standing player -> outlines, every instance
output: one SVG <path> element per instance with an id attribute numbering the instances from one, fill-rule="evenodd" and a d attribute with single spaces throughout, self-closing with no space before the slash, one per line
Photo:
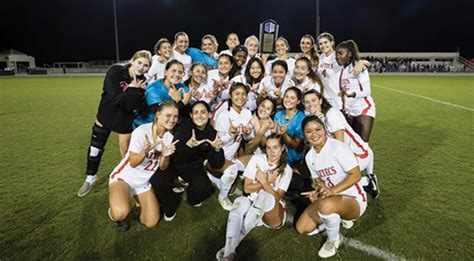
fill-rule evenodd
<path id="1" fill-rule="evenodd" d="M 95 122 L 92 131 L 91 141 L 88 149 L 88 153 L 86 174 L 87 176 L 85 182 L 79 190 L 77 195 L 82 198 L 89 193 L 92 187 L 97 182 L 97 173 L 107 140 L 112 131 L 118 133 L 119 146 L 121 158 L 123 158 L 128 149 L 132 128 L 132 120 L 136 111 L 142 110 L 146 105 L 144 94 L 146 86 L 146 82 L 144 74 L 148 71 L 152 61 L 152 57 L 149 51 L 142 50 L 135 53 L 129 63 L 112 65 L 109 69 L 104 80 L 103 90 Z"/>
<path id="2" fill-rule="evenodd" d="M 203 36 L 201 43 L 201 50 L 191 47 L 186 50 L 186 52 L 192 59 L 192 63 L 199 62 L 204 64 L 210 69 L 215 69 L 217 66 L 217 57 L 218 59 L 217 50 L 219 45 L 214 35 L 208 35 Z"/>
<path id="3" fill-rule="evenodd" d="M 307 35 L 303 35 L 300 41 L 300 49 L 303 53 L 298 57 L 296 58 L 302 57 L 306 57 L 311 61 L 311 65 L 313 66 L 309 67 L 314 70 L 317 70 L 319 64 L 319 60 L 317 48 L 315 41 L 313 37 L 313 36 L 306 34 Z"/>
<path id="4" fill-rule="evenodd" d="M 338 64 L 344 67 L 340 74 L 339 81 L 341 93 L 343 99 L 342 110 L 346 113 L 349 123 L 352 127 L 362 138 L 365 142 L 369 142 L 369 140 L 376 112 L 375 108 L 375 104 L 371 95 L 370 81 L 368 71 L 365 67 L 360 74 L 356 75 L 354 73 L 354 67 L 356 62 L 360 60 L 358 46 L 353 40 L 349 40 L 340 43 L 336 49 L 336 57 Z"/>
<path id="5" fill-rule="evenodd" d="M 228 48 L 227 50 L 224 50 L 219 53 L 219 55 L 223 54 L 227 54 L 232 56 L 234 48 L 240 44 L 239 38 L 237 34 L 238 33 L 233 32 L 228 34 L 226 40 L 226 44 Z"/>
<path id="6" fill-rule="evenodd" d="M 183 80 L 187 80 L 189 77 L 189 71 L 191 67 L 192 63 L 192 60 L 190 56 L 186 54 L 186 51 L 189 47 L 189 39 L 188 35 L 184 32 L 179 32 L 174 35 L 173 51 L 173 59 L 175 59 L 183 63 L 185 69 L 185 73 L 183 79 Z"/>
<path id="7" fill-rule="evenodd" d="M 227 225 L 225 246 L 217 252 L 216 257 L 218 260 L 231 259 L 235 258 L 235 250 L 243 239 L 254 227 L 263 225 L 269 228 L 278 229 L 284 225 L 286 214 L 286 204 L 282 198 L 288 188 L 292 175 L 292 169 L 287 165 L 286 161 L 285 148 L 283 138 L 279 135 L 273 134 L 268 137 L 266 144 L 266 154 L 254 155 L 249 162 L 244 172 L 244 191 L 250 195 L 246 196 L 241 196 L 235 200 L 229 215 Z"/>
<path id="8" fill-rule="evenodd" d="M 347 122 L 341 111 L 333 108 L 331 106 L 322 96 L 322 95 L 314 90 L 310 90 L 304 94 L 303 99 L 306 111 L 305 110 L 306 115 L 315 115 L 319 117 L 324 124 L 327 131 L 330 136 L 347 144 L 356 157 L 359 162 L 361 172 L 364 170 L 367 172 L 367 178 L 362 179 L 364 190 L 374 198 L 378 198 L 379 192 L 376 176 L 373 171 L 374 167 L 374 156 L 373 152 L 369 146 L 352 128 Z"/>
<path id="9" fill-rule="evenodd" d="M 249 92 L 247 102 L 245 106 L 248 109 L 252 112 L 257 108 L 258 87 L 264 76 L 265 71 L 264 66 L 260 58 L 253 57 L 248 60 L 247 66 L 243 75 L 238 75 L 231 79 L 232 82 L 239 82 L 245 84 L 249 87 Z"/>
<path id="10" fill-rule="evenodd" d="M 313 89 L 319 92 L 322 92 L 322 83 L 317 74 L 313 71 L 311 61 L 305 56 L 296 59 L 295 65 L 294 76 L 293 80 L 298 88 L 304 93 L 305 92 Z"/>
<path id="11" fill-rule="evenodd" d="M 294 71 L 295 59 L 290 57 L 289 57 L 288 53 L 290 49 L 288 42 L 285 38 L 281 37 L 280 37 L 276 40 L 275 45 L 275 49 L 277 57 L 276 59 L 269 61 L 267 61 L 265 66 L 266 68 L 266 75 L 270 75 L 272 68 L 273 61 L 274 62 L 278 60 L 285 61 L 287 64 L 288 69 L 287 72 L 290 77 L 291 78 Z"/>
<path id="12" fill-rule="evenodd" d="M 326 130 L 322 121 L 316 116 L 309 116 L 303 120 L 303 128 L 305 139 L 311 147 L 310 151 L 306 154 L 306 163 L 316 184 L 314 191 L 302 193 L 304 195 L 308 196 L 312 203 L 304 211 L 298 220 L 296 226 L 297 231 L 302 234 L 310 233 L 315 230 L 319 230 L 318 226 L 323 224 L 327 232 L 328 238 L 319 251 L 319 256 L 323 258 L 334 256 L 344 240 L 340 232 L 341 219 L 348 220 L 353 220 L 358 218 L 364 213 L 367 206 L 366 194 L 361 188 L 360 182 L 361 176 L 358 162 L 352 151 L 343 143 L 332 138 L 328 138 Z"/>
<path id="13" fill-rule="evenodd" d="M 159 79 L 164 78 L 164 73 L 166 64 L 171 59 L 173 52 L 172 54 L 171 42 L 165 38 L 161 38 L 155 45 L 154 49 L 156 54 L 153 57 L 153 61 L 152 65 L 150 69 L 146 75 L 148 82 L 148 84 L 151 84 Z"/>
<path id="14" fill-rule="evenodd" d="M 158 169 L 163 170 L 169 167 L 169 157 L 175 152 L 175 145 L 178 141 L 172 142 L 173 136 L 169 131 L 173 129 L 178 119 L 178 111 L 175 105 L 164 103 L 158 106 L 154 122 L 142 125 L 133 131 L 129 150 L 122 160 L 113 171 L 110 176 L 109 183 L 109 216 L 116 224 L 118 228 L 124 231 L 129 229 L 129 223 L 126 216 L 132 211 L 131 200 L 132 195 L 136 197 L 141 206 L 140 222 L 149 228 L 154 227 L 157 223 L 159 219 L 159 205 L 149 181 L 151 177 Z"/>

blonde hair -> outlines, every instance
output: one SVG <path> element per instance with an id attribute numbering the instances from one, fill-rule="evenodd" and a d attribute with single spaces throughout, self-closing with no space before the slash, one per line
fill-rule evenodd
<path id="1" fill-rule="evenodd" d="M 152 55 L 150 51 L 146 50 L 142 50 L 135 52 L 133 56 L 129 62 L 135 61 L 136 59 L 143 58 L 147 59 L 149 62 L 151 66 L 152 62 Z"/>
<path id="2" fill-rule="evenodd" d="M 288 42 L 286 38 L 282 37 L 278 37 L 276 41 L 280 41 L 280 40 L 284 42 L 287 47 L 287 54 L 290 50 L 290 47 Z"/>
<path id="3" fill-rule="evenodd" d="M 208 35 L 203 36 L 201 42 L 202 45 L 202 42 L 206 39 L 210 40 L 214 45 L 215 46 L 215 50 L 213 51 L 217 51 L 218 49 L 219 44 L 218 43 L 216 37 L 210 34 L 206 34 Z"/>
<path id="4" fill-rule="evenodd" d="M 255 40 L 259 46 L 259 42 L 260 43 L 258 38 L 254 35 L 250 35 L 252 36 L 247 37 L 244 43 L 245 46 L 247 46 L 248 42 L 252 40 Z"/>

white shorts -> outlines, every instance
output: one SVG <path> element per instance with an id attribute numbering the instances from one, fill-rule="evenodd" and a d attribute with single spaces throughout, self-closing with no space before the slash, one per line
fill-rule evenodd
<path id="1" fill-rule="evenodd" d="M 109 185 L 115 182 L 121 181 L 126 183 L 129 185 L 130 189 L 131 196 L 133 196 L 141 194 L 150 190 L 151 189 L 151 185 L 148 181 L 144 182 L 133 178 L 130 174 L 130 173 L 125 172 L 121 172 L 115 175 L 113 174 L 110 175 L 109 180 Z"/>
<path id="2" fill-rule="evenodd" d="M 365 192 L 360 184 L 360 182 L 359 182 L 354 185 L 354 186 L 340 194 L 341 195 L 354 198 L 357 202 L 359 206 L 359 217 L 363 215 L 367 207 L 367 196 Z"/>
<path id="3" fill-rule="evenodd" d="M 369 116 L 375 118 L 376 112 L 375 106 L 367 106 L 369 107 L 361 108 L 352 109 L 346 108 L 345 110 L 346 114 L 355 117 L 362 115 Z"/>
<path id="4" fill-rule="evenodd" d="M 268 228 L 273 229 L 279 229 L 283 227 L 285 225 L 286 221 L 287 214 L 286 213 L 286 203 L 282 198 L 279 202 L 279 203 L 282 207 L 284 210 L 283 216 L 283 220 L 281 224 L 277 227 L 273 227 L 269 226 L 268 225 L 264 223 L 263 219 L 258 222 L 257 225 L 258 226 L 262 226 L 262 225 Z"/>

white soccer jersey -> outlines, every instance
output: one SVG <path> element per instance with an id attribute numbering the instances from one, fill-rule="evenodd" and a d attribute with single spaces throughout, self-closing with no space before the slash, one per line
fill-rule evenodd
<path id="1" fill-rule="evenodd" d="M 149 151 L 148 155 L 145 158 L 137 167 L 131 167 L 128 159 L 130 152 L 138 153 L 143 151 L 146 137 L 148 137 L 150 143 L 154 143 L 151 139 L 152 135 L 152 123 L 147 123 L 136 128 L 132 133 L 128 152 L 118 165 L 115 168 L 110 175 L 110 181 L 123 180 L 133 188 L 145 185 L 158 168 L 160 161 L 160 153 L 162 149 L 162 144 L 157 144 L 155 148 Z M 168 145 L 172 143 L 173 139 L 173 135 L 169 132 L 165 132 L 162 138 L 163 140 L 163 144 Z"/>
<path id="2" fill-rule="evenodd" d="M 183 81 L 187 80 L 189 77 L 189 71 L 192 65 L 192 60 L 190 56 L 185 53 L 182 54 L 175 50 L 173 50 L 173 59 L 175 59 L 183 63 L 185 70 L 185 74 L 183 78 Z"/>
<path id="3" fill-rule="evenodd" d="M 232 53 L 232 51 L 228 49 L 224 50 L 222 50 L 219 54 L 219 56 L 223 54 L 227 54 L 228 55 L 233 56 Z"/>
<path id="4" fill-rule="evenodd" d="M 214 69 L 207 72 L 207 80 L 206 84 L 207 86 L 207 92 L 212 92 L 214 89 L 214 84 L 217 82 L 227 82 L 227 89 L 220 92 L 218 96 L 216 98 L 216 103 L 218 103 L 229 98 L 229 87 L 230 89 L 232 83 L 229 78 L 229 76 L 222 80 L 221 79 L 218 69 Z"/>
<path id="5" fill-rule="evenodd" d="M 274 170 L 279 166 L 273 166 L 269 165 L 266 154 L 260 155 L 253 155 L 246 167 L 244 173 L 243 172 L 244 177 L 248 178 L 254 182 L 252 183 L 257 183 L 256 172 L 257 174 L 257 166 L 264 172 Z M 277 177 L 275 181 L 270 185 L 275 192 L 280 189 L 286 192 L 290 184 L 293 172 L 290 166 L 287 164 L 284 170 L 284 173 Z M 259 192 L 253 192 L 247 197 L 254 202 Z"/>
<path id="6" fill-rule="evenodd" d="M 339 85 L 339 72 L 342 70 L 342 66 L 338 65 L 335 57 L 335 53 L 333 53 L 327 57 L 324 53 L 319 56 L 319 64 L 317 72 L 320 77 L 322 81 L 324 86 L 323 91 L 323 96 L 327 99 L 331 106 L 337 109 L 342 109 L 342 100 L 338 93 L 340 92 Z"/>
<path id="7" fill-rule="evenodd" d="M 159 61 L 159 57 L 158 55 L 154 55 L 152 58 L 152 64 L 150 68 L 146 74 L 146 77 L 147 79 L 149 85 L 157 80 L 164 78 L 164 74 L 166 63 L 169 61 L 161 62 Z"/>
<path id="8" fill-rule="evenodd" d="M 345 118 L 342 113 L 338 109 L 330 108 L 325 117 L 321 119 L 324 123 L 329 134 L 333 137 L 335 132 L 340 130 L 344 130 L 344 142 L 359 159 L 364 159 L 368 157 L 370 152 L 369 144 L 362 140 L 362 139 L 351 127 L 347 122 Z"/>
<path id="9" fill-rule="evenodd" d="M 230 126 L 229 119 L 233 125 L 241 129 L 245 126 L 249 126 L 252 119 L 252 116 L 250 111 L 244 108 L 242 109 L 240 113 L 237 112 L 232 108 L 221 111 L 217 116 L 215 123 L 215 128 L 224 144 L 223 146 L 225 158 L 230 161 L 234 160 L 236 154 L 239 148 L 240 142 L 243 137 L 246 140 L 250 140 L 253 136 L 252 134 L 245 136 L 242 129 L 235 137 L 231 136 L 228 131 Z"/>
<path id="10" fill-rule="evenodd" d="M 355 93 L 357 95 L 354 97 L 344 97 L 343 101 L 342 108 L 346 113 L 352 116 L 366 115 L 370 116 L 375 117 L 375 104 L 371 95 L 370 80 L 368 70 L 364 69 L 358 76 L 354 75 L 353 70 L 354 68 L 352 64 L 340 71 L 340 78 L 339 82 L 341 90 L 345 90 L 349 94 Z"/>
<path id="11" fill-rule="evenodd" d="M 305 77 L 305 78 L 301 84 L 298 84 L 297 80 L 294 78 L 293 77 L 293 82 L 294 82 L 296 87 L 300 89 L 303 94 L 307 91 L 315 89 L 313 90 L 315 90 L 320 93 L 321 93 L 321 88 L 317 82 L 313 82 L 309 77 Z M 286 89 L 285 90 L 286 92 Z"/>
<path id="12" fill-rule="evenodd" d="M 287 67 L 288 69 L 287 74 L 290 78 L 293 76 L 295 65 L 296 60 L 293 58 L 289 57 L 285 62 L 287 63 Z M 267 62 L 265 65 L 265 71 L 266 75 L 271 75 L 272 69 L 272 63 L 279 59 L 277 57 L 276 59 L 268 61 Z"/>
<path id="13" fill-rule="evenodd" d="M 270 76 L 265 76 L 260 83 L 258 90 L 259 94 L 262 90 L 266 91 L 268 96 L 273 99 L 277 99 L 276 98 L 274 91 L 276 88 L 272 76 L 268 75 Z M 281 87 L 280 93 L 280 98 L 281 100 L 284 95 L 284 91 L 290 87 L 295 86 L 294 82 L 289 78 L 291 77 L 286 76 L 284 81 Z"/>
<path id="14" fill-rule="evenodd" d="M 319 153 L 315 151 L 314 147 L 310 149 L 305 158 L 306 159 L 306 163 L 311 173 L 312 178 L 321 178 L 324 182 L 326 187 L 332 188 L 346 179 L 348 171 L 359 166 L 357 159 L 349 148 L 343 143 L 332 138 L 327 138 L 327 141 Z M 366 202 L 366 195 L 359 181 L 359 182 L 338 194 L 356 198 L 360 202 Z"/>

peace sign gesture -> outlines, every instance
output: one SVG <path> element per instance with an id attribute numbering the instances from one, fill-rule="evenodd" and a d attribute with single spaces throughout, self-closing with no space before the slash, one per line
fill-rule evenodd
<path id="1" fill-rule="evenodd" d="M 234 125 L 233 124 L 230 118 L 229 120 L 229 126 L 228 131 L 231 136 L 233 136 L 237 135 L 239 131 L 239 127 Z"/>
<path id="2" fill-rule="evenodd" d="M 189 148 L 193 148 L 198 146 L 203 143 L 207 141 L 208 140 L 199 140 L 199 142 L 196 138 L 195 131 L 196 130 L 192 129 L 192 135 L 190 139 L 186 142 L 186 144 Z"/>
<path id="3" fill-rule="evenodd" d="M 175 141 L 169 145 L 164 145 L 163 143 L 163 149 L 162 147 L 161 155 L 165 157 L 172 155 L 175 151 L 176 149 L 175 145 L 180 141 L 178 140 Z"/>
<path id="4" fill-rule="evenodd" d="M 135 88 L 139 88 L 146 89 L 146 87 L 147 81 L 145 80 L 139 80 L 137 79 L 135 74 L 134 73 L 133 78 L 132 82 L 128 85 L 128 87 Z"/>
<path id="5" fill-rule="evenodd" d="M 288 127 L 290 123 L 290 122 L 289 120 L 287 124 L 282 124 L 278 119 L 277 124 L 277 132 L 279 135 L 283 135 L 285 134 Z"/>
<path id="6" fill-rule="evenodd" d="M 163 139 L 157 137 L 156 141 L 153 143 L 151 143 L 148 137 L 149 136 L 145 134 L 144 149 L 145 153 L 148 154 L 148 152 L 155 148 L 158 144 L 162 143 Z"/>

